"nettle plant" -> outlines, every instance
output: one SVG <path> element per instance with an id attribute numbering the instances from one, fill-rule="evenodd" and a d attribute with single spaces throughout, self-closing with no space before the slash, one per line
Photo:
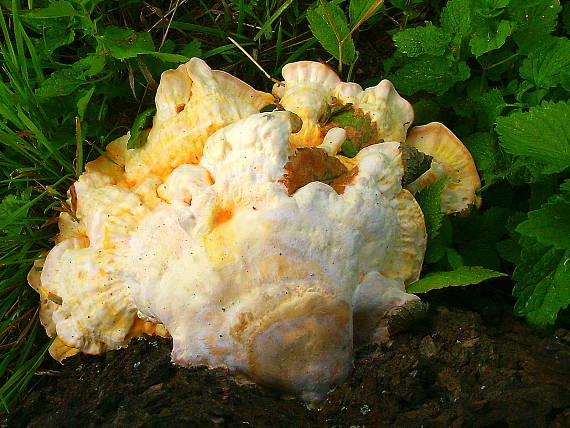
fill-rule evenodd
<path id="1" fill-rule="evenodd" d="M 568 170 L 570 166 L 570 108 L 568 101 L 570 86 L 570 7 L 556 0 L 496 0 L 402 1 L 381 2 L 353 0 L 349 2 L 318 1 L 307 14 L 313 33 L 327 51 L 352 69 L 359 62 L 351 30 L 358 22 L 355 16 L 396 18 L 401 27 L 391 35 L 397 50 L 384 63 L 384 73 L 404 95 L 413 96 L 417 123 L 439 120 L 451 123 L 473 155 L 484 184 L 481 192 L 486 202 L 480 212 L 472 214 L 469 220 L 436 217 L 431 222 L 427 259 L 431 276 L 438 281 L 455 274 L 446 271 L 472 264 L 511 273 L 514 284 L 515 314 L 526 318 L 531 325 L 542 328 L 555 324 L 558 314 L 570 304 L 570 185 Z M 372 33 L 371 29 L 360 26 L 363 38 Z M 431 218 L 429 204 L 423 203 L 427 218 Z M 438 184 L 428 191 L 438 193 Z M 324 27 L 333 28 L 332 32 L 326 33 Z M 349 14 L 343 13 L 347 2 Z"/>

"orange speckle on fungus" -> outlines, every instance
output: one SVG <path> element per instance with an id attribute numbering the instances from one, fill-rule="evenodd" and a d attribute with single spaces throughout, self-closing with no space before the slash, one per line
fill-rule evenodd
<path id="1" fill-rule="evenodd" d="M 232 209 L 224 208 L 220 208 L 216 213 L 214 220 L 214 226 L 218 226 L 228 221 L 233 217 L 234 213 Z"/>

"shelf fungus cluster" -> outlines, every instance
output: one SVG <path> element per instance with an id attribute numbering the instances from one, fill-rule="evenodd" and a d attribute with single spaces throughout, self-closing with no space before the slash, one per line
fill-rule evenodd
<path id="1" fill-rule="evenodd" d="M 419 278 L 427 243 L 423 213 L 412 195 L 444 175 L 447 179 L 440 204 L 444 213 L 464 213 L 481 202 L 475 192 L 481 185 L 471 156 L 455 135 L 439 122 L 409 129 L 414 111 L 387 80 L 365 90 L 355 83 L 344 83 L 327 65 L 305 61 L 288 64 L 283 70 L 284 81 L 274 86 L 273 94 L 260 92 L 225 72 L 212 70 L 197 58 L 163 74 L 156 96 L 157 112 L 144 144 L 138 149 L 127 149 L 128 134 L 109 144 L 106 155 L 86 165 L 85 173 L 69 188 L 70 212 L 61 213 L 55 247 L 30 271 L 29 282 L 41 296 L 40 318 L 49 336 L 56 337 L 49 351 L 58 360 L 79 352 L 96 354 L 126 346 L 132 337 L 149 334 L 173 337 L 172 360 L 179 364 L 224 367 L 251 380 L 299 396 L 308 401 L 322 399 L 331 386 L 345 379 L 351 370 L 353 343 L 386 341 L 392 331 L 391 321 L 402 308 L 422 307 L 418 297 L 406 292 L 406 286 Z M 260 113 L 273 103 L 273 111 Z"/>

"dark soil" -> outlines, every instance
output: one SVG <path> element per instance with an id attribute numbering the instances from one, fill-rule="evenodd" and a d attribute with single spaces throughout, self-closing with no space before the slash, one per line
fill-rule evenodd
<path id="1" fill-rule="evenodd" d="M 8 418 L 9 427 L 181 427 L 223 426 L 238 427 L 518 427 L 570 428 L 570 332 L 561 328 L 552 336 L 532 330 L 521 320 L 506 316 L 487 323 L 475 312 L 439 307 L 430 311 L 428 318 L 409 332 L 400 334 L 388 346 L 370 346 L 357 350 L 354 372 L 348 380 L 330 393 L 320 409 L 310 409 L 297 400 L 282 398 L 272 392 L 253 385 L 238 384 L 223 370 L 189 369 L 174 367 L 170 361 L 170 341 L 160 339 L 135 339 L 127 349 L 110 352 L 102 356 L 74 356 L 56 371 L 45 372 L 23 402 Z"/>

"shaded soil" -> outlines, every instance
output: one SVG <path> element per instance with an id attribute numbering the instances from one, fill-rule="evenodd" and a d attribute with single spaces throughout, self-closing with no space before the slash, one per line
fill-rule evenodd
<path id="1" fill-rule="evenodd" d="M 400 334 L 388 345 L 367 347 L 357 350 L 354 372 L 348 380 L 330 393 L 320 409 L 309 409 L 298 400 L 282 398 L 272 392 L 253 385 L 238 385 L 224 370 L 188 369 L 175 367 L 169 361 L 170 341 L 161 339 L 141 339 L 133 341 L 127 349 L 110 352 L 103 356 L 76 356 L 66 360 L 66 365 L 44 373 L 17 410 L 10 415 L 6 425 L 13 427 L 158 427 L 214 426 L 247 427 L 513 427 L 570 427 L 570 332 L 562 329 L 549 336 L 531 329 L 521 320 L 507 317 L 487 323 L 475 312 L 440 307 L 431 310 L 428 318 L 409 332 Z"/>

